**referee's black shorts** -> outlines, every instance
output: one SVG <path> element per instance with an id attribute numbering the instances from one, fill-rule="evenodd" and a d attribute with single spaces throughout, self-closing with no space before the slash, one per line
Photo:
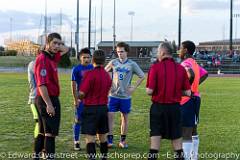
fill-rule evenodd
<path id="1" fill-rule="evenodd" d="M 92 135 L 101 134 L 105 134 L 109 132 L 108 123 L 108 109 L 106 105 L 98 106 L 88 106 L 84 105 L 84 108 L 82 114 L 82 129 L 81 133 L 83 134 Z"/>
<path id="2" fill-rule="evenodd" d="M 171 104 L 167 104 L 153 103 L 150 110 L 150 136 L 160 136 L 164 139 L 168 139 L 172 140 L 177 139 L 182 137 L 181 128 L 181 118 L 180 105 L 179 103 Z"/>
<path id="3" fill-rule="evenodd" d="M 39 112 L 39 133 L 46 134 L 44 133 L 49 133 L 55 135 L 53 136 L 57 136 L 59 132 L 60 120 L 60 102 L 58 97 L 56 96 L 50 96 L 50 99 L 55 110 L 55 116 L 52 116 L 52 117 L 47 113 L 46 108 L 46 104 L 40 95 L 36 97 L 36 102 L 37 108 Z"/>

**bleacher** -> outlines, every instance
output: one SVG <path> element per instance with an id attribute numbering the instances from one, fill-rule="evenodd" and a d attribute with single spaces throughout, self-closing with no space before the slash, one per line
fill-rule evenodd
<path id="1" fill-rule="evenodd" d="M 208 65 L 206 60 L 197 59 L 198 64 L 203 65 L 205 69 L 210 73 L 208 74 L 218 74 L 219 69 L 220 69 L 220 73 L 227 74 L 240 74 L 240 63 L 239 61 L 235 63 L 232 62 L 232 59 L 228 58 L 230 59 L 224 59 L 221 64 L 220 67 L 215 67 L 211 65 Z M 138 63 L 140 67 L 141 67 L 144 72 L 148 72 L 148 71 L 150 67 L 152 62 L 151 63 L 151 58 L 147 57 L 149 58 L 128 57 L 131 59 L 137 63 Z M 107 64 L 110 60 L 111 59 L 107 59 Z"/>
<path id="2" fill-rule="evenodd" d="M 239 61 L 235 63 L 233 63 L 231 58 L 227 58 L 229 59 L 225 59 L 221 62 L 223 63 L 218 67 L 217 67 L 210 65 L 207 64 L 207 60 L 203 60 L 197 59 L 198 64 L 203 65 L 205 69 L 210 73 L 208 74 L 217 74 L 220 68 L 220 73 L 227 74 L 240 74 L 240 63 Z"/>

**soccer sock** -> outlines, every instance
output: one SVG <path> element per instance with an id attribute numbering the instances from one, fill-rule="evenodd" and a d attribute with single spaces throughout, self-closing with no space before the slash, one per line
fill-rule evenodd
<path id="1" fill-rule="evenodd" d="M 185 141 L 187 142 L 183 142 L 183 148 L 185 159 L 186 160 L 190 160 L 191 157 L 192 143 L 191 141 Z"/>
<path id="2" fill-rule="evenodd" d="M 157 160 L 158 156 L 158 150 L 152 149 L 150 149 L 148 156 L 148 160 Z"/>
<path id="3" fill-rule="evenodd" d="M 77 141 L 79 141 L 80 135 L 80 129 L 81 127 L 79 123 L 75 123 L 73 127 L 74 133 L 74 139 L 75 143 Z"/>
<path id="4" fill-rule="evenodd" d="M 113 135 L 109 135 L 107 136 L 108 142 L 109 143 L 113 143 Z"/>
<path id="5" fill-rule="evenodd" d="M 96 151 L 95 144 L 96 143 L 87 143 L 87 146 L 86 147 L 89 160 L 95 160 Z"/>
<path id="6" fill-rule="evenodd" d="M 192 140 L 193 144 L 192 147 L 192 151 L 191 160 L 197 160 L 198 159 L 198 155 L 199 141 L 199 136 L 197 135 L 193 136 L 192 135 Z"/>
<path id="7" fill-rule="evenodd" d="M 126 135 L 121 135 L 120 139 L 122 139 L 120 141 L 122 142 L 126 140 Z"/>
<path id="8" fill-rule="evenodd" d="M 55 155 L 54 157 L 55 151 L 55 137 L 47 137 L 46 135 L 45 140 L 45 148 L 47 159 L 54 159 Z"/>
<path id="9" fill-rule="evenodd" d="M 38 138 L 37 137 L 39 133 L 39 124 L 37 119 L 36 118 L 35 123 L 34 134 L 34 138 Z"/>
<path id="10" fill-rule="evenodd" d="M 181 150 L 176 150 L 175 153 L 175 160 L 184 160 L 184 154 L 183 149 L 179 149 Z"/>
<path id="11" fill-rule="evenodd" d="M 102 155 L 102 160 L 107 160 L 107 156 L 108 150 L 107 142 L 103 142 L 105 143 L 100 143 L 100 151 Z"/>
<path id="12" fill-rule="evenodd" d="M 40 156 L 40 152 L 43 150 L 44 146 L 44 136 L 42 134 L 38 134 L 38 135 L 34 140 L 34 155 L 35 153 L 34 157 L 35 155 L 35 160 L 37 160 L 41 157 L 38 156 Z"/>

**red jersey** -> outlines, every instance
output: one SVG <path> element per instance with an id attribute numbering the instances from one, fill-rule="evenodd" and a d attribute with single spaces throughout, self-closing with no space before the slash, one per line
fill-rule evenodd
<path id="1" fill-rule="evenodd" d="M 187 74 L 185 70 L 181 65 L 176 63 L 172 58 L 167 58 L 159 62 L 158 62 L 152 65 L 149 71 L 148 76 L 147 83 L 146 87 L 153 90 L 152 99 L 153 102 L 162 103 L 167 103 L 169 104 L 174 103 L 178 103 L 181 101 L 182 91 L 184 90 L 188 90 L 190 89 L 190 85 L 189 80 Z"/>
<path id="2" fill-rule="evenodd" d="M 59 96 L 60 92 L 59 85 L 58 77 L 57 64 L 60 60 L 61 55 L 59 54 L 61 53 L 55 53 L 57 54 L 53 55 L 45 51 L 41 51 L 41 52 L 36 59 L 35 68 L 34 67 L 35 76 L 37 87 L 37 95 L 40 96 L 39 88 L 41 85 L 45 85 L 47 88 L 49 96 Z"/>
<path id="3" fill-rule="evenodd" d="M 83 100 L 84 105 L 107 105 L 108 103 L 108 94 L 112 84 L 112 81 L 110 77 L 109 73 L 107 73 L 103 67 L 95 67 L 94 69 L 85 73 L 83 80 L 80 86 L 80 91 L 83 92 L 84 92 L 85 96 Z"/>

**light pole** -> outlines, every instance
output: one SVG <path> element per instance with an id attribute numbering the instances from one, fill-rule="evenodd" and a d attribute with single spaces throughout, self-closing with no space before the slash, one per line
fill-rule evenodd
<path id="1" fill-rule="evenodd" d="M 44 26 L 44 30 L 45 38 L 47 38 L 47 0 L 45 0 L 45 19 L 44 23 L 45 21 Z"/>
<path id="2" fill-rule="evenodd" d="M 113 22 L 113 54 L 115 54 L 115 50 L 116 40 L 116 36 L 115 32 L 116 26 L 115 27 L 116 21 L 116 1 L 114 0 L 114 9 Z"/>
<path id="3" fill-rule="evenodd" d="M 13 24 L 12 26 L 13 20 L 11 16 L 10 18 L 10 43 L 12 40 L 12 28 Z"/>
<path id="4" fill-rule="evenodd" d="M 233 22 L 233 0 L 230 0 L 230 41 L 229 48 L 231 52 L 233 48 L 232 45 L 232 36 Z"/>
<path id="5" fill-rule="evenodd" d="M 89 0 L 89 19 L 88 32 L 88 47 L 90 50 L 91 44 L 91 0 Z"/>
<path id="6" fill-rule="evenodd" d="M 72 37 L 73 39 L 72 32 L 72 24 L 71 22 L 71 26 L 70 39 L 71 37 L 70 41 L 70 45 L 71 51 L 70 49 L 70 54 L 72 57 L 72 50 L 73 52 L 72 43 Z"/>
<path id="7" fill-rule="evenodd" d="M 96 20 L 97 22 L 96 15 L 96 5 L 94 11 L 95 11 L 94 14 L 94 51 L 96 47 Z"/>
<path id="8" fill-rule="evenodd" d="M 62 32 L 62 7 L 60 10 L 60 19 L 59 24 L 60 26 L 59 31 L 61 36 Z"/>
<path id="9" fill-rule="evenodd" d="M 129 15 L 131 16 L 131 24 L 130 37 L 130 41 L 134 40 L 133 39 L 133 17 L 135 14 L 135 12 L 133 11 L 129 11 L 128 14 Z"/>
<path id="10" fill-rule="evenodd" d="M 178 27 L 178 49 L 180 49 L 181 43 L 181 16 L 182 10 L 181 12 L 182 8 L 182 0 L 179 0 L 179 14 Z"/>
<path id="11" fill-rule="evenodd" d="M 237 22 L 238 24 L 237 20 L 240 16 L 240 14 L 233 14 L 233 18 L 234 17 L 236 21 L 234 22 L 236 23 L 235 26 L 235 42 L 237 39 L 237 26 L 238 26 Z"/>
<path id="12" fill-rule="evenodd" d="M 76 30 L 75 37 L 76 51 L 76 55 L 75 55 L 77 59 L 77 54 L 79 50 L 79 0 L 77 0 L 77 17 Z"/>
<path id="13" fill-rule="evenodd" d="M 102 32 L 102 27 L 103 13 L 103 0 L 101 0 L 101 31 L 100 40 L 102 43 L 102 34 L 103 30 Z"/>

